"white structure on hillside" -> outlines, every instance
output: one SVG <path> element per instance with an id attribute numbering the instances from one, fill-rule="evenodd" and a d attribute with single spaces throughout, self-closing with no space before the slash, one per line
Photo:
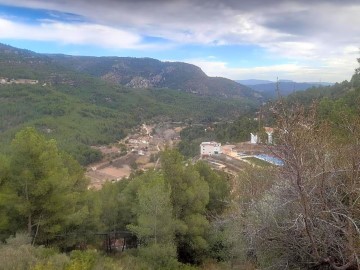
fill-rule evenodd
<path id="1" fill-rule="evenodd" d="M 258 139 L 258 135 L 257 134 L 249 133 L 251 134 L 251 138 L 250 143 L 253 144 L 257 144 L 259 142 Z"/>
<path id="2" fill-rule="evenodd" d="M 272 144 L 273 142 L 273 136 L 272 138 L 274 130 L 274 129 L 270 127 L 266 127 L 264 128 L 266 133 L 268 136 L 268 144 Z"/>
<path id="3" fill-rule="evenodd" d="M 265 132 L 267 135 L 268 136 L 267 141 L 268 144 L 273 144 L 273 138 L 274 128 L 268 127 L 264 127 Z M 260 139 L 259 135 L 255 133 L 256 134 L 250 133 L 251 135 L 250 143 L 253 144 L 257 144 L 261 142 Z"/>
<path id="4" fill-rule="evenodd" d="M 202 142 L 200 145 L 200 152 L 201 156 L 208 156 L 220 154 L 222 153 L 221 150 L 221 143 L 213 142 Z"/>

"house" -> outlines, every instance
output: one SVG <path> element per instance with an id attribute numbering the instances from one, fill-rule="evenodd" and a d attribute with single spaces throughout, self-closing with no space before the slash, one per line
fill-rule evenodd
<path id="1" fill-rule="evenodd" d="M 217 155 L 222 153 L 221 150 L 221 143 L 213 142 L 202 142 L 200 145 L 200 152 L 201 156 L 206 156 Z"/>

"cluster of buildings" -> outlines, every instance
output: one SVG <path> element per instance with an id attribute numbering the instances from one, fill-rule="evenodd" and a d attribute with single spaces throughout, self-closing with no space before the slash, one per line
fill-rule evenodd
<path id="1" fill-rule="evenodd" d="M 39 82 L 38 80 L 24 79 L 12 79 L 4 78 L 0 78 L 0 84 L 38 84 Z"/>
<path id="2" fill-rule="evenodd" d="M 139 137 L 133 136 L 135 137 L 130 138 L 127 140 L 126 141 L 126 145 L 128 149 L 132 152 L 136 152 L 140 155 L 146 155 L 149 149 L 149 139 L 144 136 L 143 137 Z"/>

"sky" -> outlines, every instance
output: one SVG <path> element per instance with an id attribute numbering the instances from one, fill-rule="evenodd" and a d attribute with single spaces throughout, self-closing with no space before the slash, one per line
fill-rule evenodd
<path id="1" fill-rule="evenodd" d="M 281 0 L 100 0 L 0 0 L 0 42 L 41 53 L 59 53 L 75 55 L 150 57 L 165 61 L 180 61 L 194 64 L 200 67 L 210 76 L 219 76 L 236 80 L 249 79 L 262 79 L 274 81 L 278 78 L 284 80 L 292 80 L 300 82 L 339 82 L 350 79 L 358 64 L 360 37 L 360 0 L 303 0 L 299 1 Z"/>

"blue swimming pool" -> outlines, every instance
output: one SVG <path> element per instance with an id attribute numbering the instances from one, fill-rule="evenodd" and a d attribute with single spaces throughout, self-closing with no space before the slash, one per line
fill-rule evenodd
<path id="1" fill-rule="evenodd" d="M 284 164 L 284 163 L 281 159 L 265 154 L 258 154 L 260 155 L 255 155 L 254 157 L 264 161 L 268 162 L 277 166 L 283 166 Z"/>

